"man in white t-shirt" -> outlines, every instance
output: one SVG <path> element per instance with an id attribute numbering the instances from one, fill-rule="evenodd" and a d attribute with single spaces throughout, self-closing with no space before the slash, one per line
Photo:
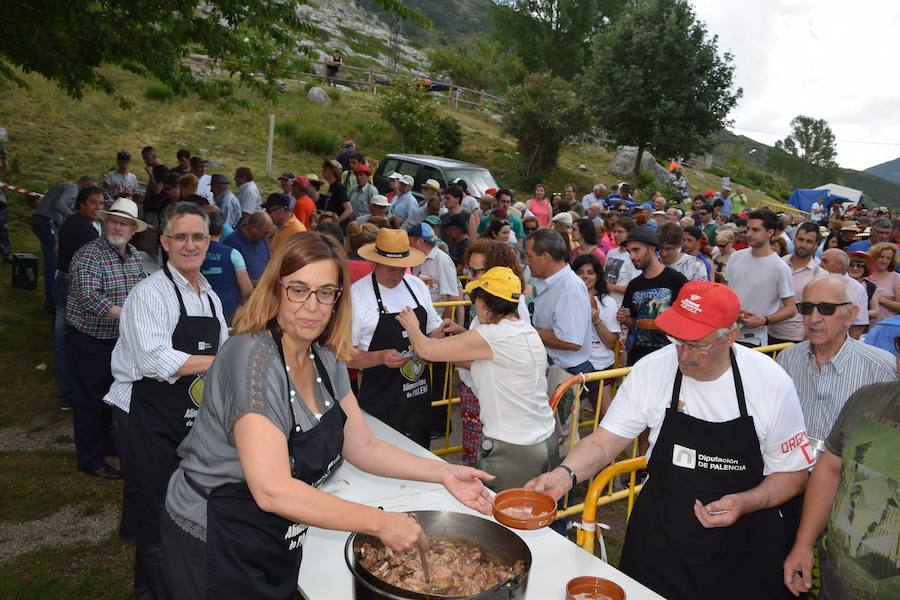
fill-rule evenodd
<path id="1" fill-rule="evenodd" d="M 674 304 L 656 318 L 656 324 L 674 342 L 642 359 L 625 380 L 598 429 L 570 452 L 560 467 L 529 482 L 525 487 L 544 491 L 557 498 L 610 463 L 643 430 L 649 427 L 648 476 L 629 523 L 619 569 L 666 598 L 776 598 L 783 592 L 780 565 L 786 553 L 784 529 L 777 507 L 801 493 L 807 480 L 807 470 L 814 461 L 808 442 L 802 412 L 791 378 L 767 356 L 735 344 L 739 331 L 735 324 L 741 309 L 739 298 L 723 284 L 690 281 L 683 286 Z"/>
<path id="2" fill-rule="evenodd" d="M 423 333 L 431 337 L 443 337 L 440 318 L 432 305 L 429 289 L 421 279 L 406 273 L 406 269 L 420 265 L 425 261 L 425 254 L 410 246 L 407 232 L 397 229 L 381 228 L 375 242 L 362 246 L 358 251 L 359 256 L 373 263 L 373 273 L 360 279 L 351 287 L 352 307 L 352 343 L 359 353 L 347 364 L 352 368 L 361 369 L 363 374 L 359 392 L 360 407 L 424 447 L 429 448 L 432 393 L 426 366 L 412 350 L 408 336 L 396 318 L 398 313 L 408 307 L 413 309 Z"/>
<path id="3" fill-rule="evenodd" d="M 768 325 L 785 321 L 796 314 L 795 297 L 790 267 L 771 249 L 770 241 L 775 232 L 778 221 L 775 214 L 766 210 L 753 211 L 748 217 L 747 236 L 748 248 L 734 252 L 728 261 L 724 276 L 728 285 L 737 295 L 741 302 L 741 312 L 740 316 L 741 332 L 739 343 L 753 347 L 768 345 Z"/>
<path id="4" fill-rule="evenodd" d="M 818 226 L 811 222 L 804 222 L 799 226 L 795 235 L 794 249 L 793 253 L 782 258 L 791 272 L 792 282 L 796 298 L 802 297 L 803 291 L 806 286 L 819 271 L 819 262 L 814 253 L 821 239 Z M 797 343 L 805 339 L 805 331 L 802 316 L 797 314 L 779 323 L 770 325 L 767 332 L 769 345 L 791 342 Z"/>
<path id="5" fill-rule="evenodd" d="M 627 250 L 623 247 L 631 230 L 636 226 L 633 220 L 626 218 L 619 218 L 613 228 L 613 234 L 617 247 L 610 250 L 607 254 L 604 269 L 604 277 L 606 278 L 608 290 L 618 306 L 621 306 L 628 283 L 642 273 L 634 265 Z"/>

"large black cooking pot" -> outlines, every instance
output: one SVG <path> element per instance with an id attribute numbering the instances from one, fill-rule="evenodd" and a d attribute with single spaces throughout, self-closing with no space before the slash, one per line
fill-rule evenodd
<path id="1" fill-rule="evenodd" d="M 485 553 L 501 557 L 510 561 L 522 560 L 525 564 L 525 573 L 499 585 L 495 588 L 474 596 L 445 596 L 409 591 L 394 586 L 373 575 L 357 562 L 358 549 L 364 543 L 380 544 L 376 538 L 360 534 L 352 534 L 347 541 L 345 548 L 345 559 L 354 579 L 354 600 L 443 600 L 463 598 L 474 600 L 524 600 L 532 558 L 531 552 L 523 540 L 513 532 L 500 524 L 477 516 L 462 513 L 443 511 L 413 511 L 426 534 L 430 537 L 464 541 L 479 545 Z"/>

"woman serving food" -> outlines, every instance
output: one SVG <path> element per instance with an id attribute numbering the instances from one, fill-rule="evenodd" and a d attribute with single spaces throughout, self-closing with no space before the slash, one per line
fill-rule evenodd
<path id="1" fill-rule="evenodd" d="M 437 339 L 427 337 L 420 329 L 414 312 L 407 308 L 396 317 L 408 334 L 413 350 L 423 360 L 435 362 L 447 361 L 466 365 L 470 370 L 480 404 L 480 417 L 483 424 L 476 467 L 490 470 L 497 477 L 487 485 L 496 491 L 520 486 L 546 468 L 555 468 L 559 461 L 554 417 L 548 403 L 546 373 L 546 352 L 538 334 L 530 322 L 521 320 L 518 315 L 522 284 L 520 278 L 509 267 L 494 267 L 466 286 L 465 291 L 470 295 L 480 323 L 474 329 L 448 338 Z"/>
<path id="2" fill-rule="evenodd" d="M 161 528 L 167 583 L 172 598 L 220 598 L 289 599 L 295 591 L 307 526 L 371 534 L 396 551 L 414 546 L 422 533 L 418 524 L 405 513 L 393 513 L 349 502 L 316 489 L 344 457 L 362 471 L 383 476 L 440 483 L 464 505 L 489 514 L 492 499 L 480 480 L 491 476 L 471 468 L 418 457 L 373 437 L 350 389 L 345 361 L 351 350 L 351 314 L 344 252 L 331 237 L 307 231 L 291 237 L 277 249 L 248 302 L 237 312 L 231 338 L 223 345 L 206 377 L 202 403 L 192 431 L 178 450 L 182 461 L 170 480 Z"/>

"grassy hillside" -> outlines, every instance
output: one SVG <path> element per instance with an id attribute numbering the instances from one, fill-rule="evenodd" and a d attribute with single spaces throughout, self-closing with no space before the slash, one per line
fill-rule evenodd
<path id="1" fill-rule="evenodd" d="M 274 107 L 258 102 L 252 109 L 225 108 L 195 97 L 149 100 L 143 95 L 150 82 L 124 71 L 108 70 L 108 74 L 134 103 L 132 110 L 121 110 L 111 98 L 99 93 L 88 93 L 83 101 L 73 101 L 53 85 L 36 76 L 26 77 L 31 89 L 9 88 L 0 107 L 0 125 L 8 128 L 11 172 L 6 180 L 41 192 L 59 179 L 72 180 L 85 173 L 97 176 L 114 167 L 115 152 L 128 148 L 135 158 L 131 168 L 145 181 L 138 152 L 145 145 L 154 145 L 165 163 L 172 165 L 177 148 L 186 147 L 223 166 L 209 168 L 209 172 L 232 174 L 238 166 L 251 166 L 263 194 L 280 189 L 274 178 L 286 168 L 298 173 L 318 172 L 323 159 L 334 154 L 314 153 L 297 146 L 296 135 L 275 134 L 272 176 L 264 174 L 269 112 L 274 112 L 278 132 L 289 130 L 328 136 L 335 142 L 346 137 L 354 138 L 363 152 L 375 160 L 387 153 L 399 150 L 397 135 L 373 116 L 374 96 L 353 92 L 340 92 L 329 107 L 308 103 L 302 85 L 295 83 Z M 495 122 L 475 112 L 457 111 L 442 105 L 440 109 L 460 121 L 464 138 L 459 158 L 487 166 L 503 184 L 519 191 L 519 198 L 527 198 L 530 185 L 521 176 L 521 163 L 513 140 L 504 136 Z M 605 171 L 612 154 L 596 145 L 574 145 L 563 148 L 558 167 L 542 177 L 551 190 L 562 190 L 564 184 L 571 181 L 585 194 L 596 181 L 612 185 L 618 179 Z M 717 174 L 688 170 L 694 189 L 718 186 L 719 178 Z M 14 225 L 27 228 L 28 208 L 16 209 L 28 203 L 20 196 L 11 193 Z M 778 205 L 775 201 L 754 190 L 747 190 L 753 204 Z"/>
<path id="2" fill-rule="evenodd" d="M 454 40 L 485 35 L 491 30 L 485 15 L 492 0 L 405 0 L 404 5 L 427 16 L 432 20 L 432 28 L 426 29 L 412 22 L 403 22 L 402 29 L 404 36 L 416 46 L 446 45 Z M 361 6 L 380 15 L 385 22 L 389 22 L 390 17 L 386 16 L 374 0 L 357 0 Z"/>
<path id="3" fill-rule="evenodd" d="M 865 169 L 864 172 L 866 173 L 877 176 L 892 182 L 900 184 L 900 158 L 899 158 Z"/>

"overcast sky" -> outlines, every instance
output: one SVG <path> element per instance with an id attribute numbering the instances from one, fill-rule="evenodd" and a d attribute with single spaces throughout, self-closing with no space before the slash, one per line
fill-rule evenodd
<path id="1" fill-rule="evenodd" d="M 745 92 L 731 116 L 735 132 L 771 145 L 789 133 L 791 119 L 798 114 L 827 119 L 837 140 L 838 161 L 841 166 L 861 170 L 900 156 L 900 3 L 892 0 L 755 0 L 748 2 L 729 0 L 692 0 L 699 18 L 707 24 L 709 32 L 719 35 L 719 51 L 732 51 L 736 67 L 736 82 Z"/>

